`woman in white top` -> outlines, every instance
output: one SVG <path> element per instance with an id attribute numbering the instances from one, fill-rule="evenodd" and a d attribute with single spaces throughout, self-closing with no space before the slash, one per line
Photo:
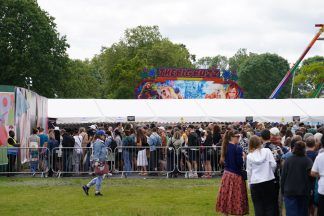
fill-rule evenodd
<path id="1" fill-rule="evenodd" d="M 261 139 L 257 136 L 252 136 L 250 140 L 249 147 L 249 153 L 247 156 L 247 160 L 246 169 L 251 191 L 251 195 L 255 211 L 255 216 L 262 215 L 275 215 L 275 202 L 277 201 L 275 192 L 275 188 L 274 179 L 275 179 L 274 172 L 277 164 L 276 163 L 272 153 L 268 148 L 261 148 Z"/>
<path id="2" fill-rule="evenodd" d="M 322 135 L 321 138 L 321 148 L 319 151 L 318 155 L 315 160 L 311 171 L 311 175 L 318 178 L 318 191 L 317 189 L 318 197 L 318 215 L 320 216 L 324 215 L 324 135 Z"/>
<path id="3" fill-rule="evenodd" d="M 73 168 L 73 172 L 77 174 L 79 174 L 80 170 L 80 164 L 82 156 L 82 148 L 83 138 L 81 134 L 82 132 L 82 130 L 79 130 L 79 132 L 75 131 L 74 137 L 75 143 L 73 151 L 72 162 Z"/>

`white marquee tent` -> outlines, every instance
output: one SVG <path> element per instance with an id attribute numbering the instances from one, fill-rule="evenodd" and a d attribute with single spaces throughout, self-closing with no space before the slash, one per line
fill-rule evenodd
<path id="1" fill-rule="evenodd" d="M 229 100 L 223 99 L 207 100 L 203 99 L 181 100 L 124 100 L 102 99 L 49 99 L 48 107 L 48 116 L 51 118 L 56 118 L 58 124 L 85 123 L 108 122 L 125 122 L 131 119 L 137 122 L 158 122 L 162 123 L 173 122 L 207 122 L 226 121 L 230 122 L 239 121 L 245 121 L 247 117 L 253 117 L 253 121 L 274 122 L 291 122 L 294 116 L 300 117 L 300 120 L 304 122 L 320 123 L 324 123 L 324 99 L 243 99 Z"/>

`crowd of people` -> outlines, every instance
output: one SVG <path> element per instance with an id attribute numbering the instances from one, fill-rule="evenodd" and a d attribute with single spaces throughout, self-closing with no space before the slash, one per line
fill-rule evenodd
<path id="1" fill-rule="evenodd" d="M 180 125 L 159 125 L 151 124 L 147 125 L 125 124 L 108 125 L 61 129 L 55 128 L 50 129 L 46 135 L 43 128 L 34 129 L 28 143 L 28 158 L 31 172 L 42 171 L 50 176 L 54 173 L 72 174 L 93 173 L 94 165 L 101 161 L 107 161 L 110 168 L 110 173 L 122 173 L 122 177 L 127 177 L 131 175 L 167 175 L 172 178 L 181 175 L 187 178 L 210 178 L 216 174 L 222 174 L 222 181 L 216 203 L 216 211 L 226 214 L 243 215 L 249 213 L 246 179 L 250 189 L 256 215 L 281 215 L 284 202 L 286 215 L 323 215 L 324 199 L 324 126 L 311 126 L 300 123 L 281 124 L 277 123 L 219 123 Z M 12 171 L 17 153 L 15 149 L 17 144 L 14 138 L 14 133 L 10 131 L 8 143 L 11 147 L 8 151 L 8 172 Z M 96 194 L 101 195 L 100 190 L 101 181 L 105 176 L 98 176 L 82 188 L 87 193 L 91 185 L 96 185 Z M 104 148 L 110 151 L 97 153 L 94 151 Z"/>
<path id="2" fill-rule="evenodd" d="M 324 127 L 314 128 L 302 124 L 298 125 L 272 125 L 258 124 L 256 128 L 251 133 L 250 129 L 243 129 L 249 133 L 245 148 L 240 145 L 241 136 L 239 131 L 241 127 L 233 126 L 228 128 L 223 137 L 220 163 L 224 165 L 224 171 L 219 192 L 216 203 L 216 211 L 220 212 L 224 214 L 239 215 L 244 215 L 249 213 L 247 186 L 246 179 L 251 192 L 251 196 L 254 207 L 255 215 L 282 215 L 284 211 L 290 216 L 324 215 L 324 135 L 323 137 Z"/>

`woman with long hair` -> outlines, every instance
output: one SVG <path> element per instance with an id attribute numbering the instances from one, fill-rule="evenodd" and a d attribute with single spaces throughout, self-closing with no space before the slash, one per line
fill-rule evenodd
<path id="1" fill-rule="evenodd" d="M 276 168 L 277 164 L 270 149 L 266 148 L 262 148 L 261 139 L 255 135 L 251 137 L 249 145 L 249 153 L 247 156 L 247 165 L 246 169 L 251 191 L 251 195 L 253 203 L 256 216 L 269 215 L 275 215 L 276 209 L 276 201 L 275 184 L 274 180 L 275 180 L 274 172 Z"/>
<path id="2" fill-rule="evenodd" d="M 225 134 L 223 139 L 220 163 L 224 165 L 224 172 L 222 178 L 221 184 L 217 199 L 216 206 L 216 211 L 224 214 L 239 215 L 245 215 L 249 213 L 248 200 L 246 184 L 242 176 L 243 162 L 243 151 L 242 146 L 238 145 L 240 136 L 239 131 L 229 130 Z"/>
<path id="3" fill-rule="evenodd" d="M 122 150 L 123 152 L 122 145 L 122 136 L 120 130 L 116 129 L 115 128 L 114 135 L 114 139 L 116 143 L 117 147 L 117 151 L 116 160 L 115 158 L 117 165 L 115 163 L 115 167 L 117 168 L 116 172 L 124 170 L 123 169 L 123 159 Z"/>
<path id="4" fill-rule="evenodd" d="M 205 140 L 202 144 L 203 148 L 203 156 L 205 171 L 204 176 L 203 174 L 202 178 L 211 178 L 212 176 L 212 171 L 211 162 L 213 147 L 212 149 L 213 139 L 212 134 L 210 130 L 207 130 L 205 133 Z"/>
<path id="5" fill-rule="evenodd" d="M 180 152 L 179 148 L 182 146 L 183 142 L 184 142 L 182 137 L 180 131 L 176 130 L 171 138 L 169 139 L 167 144 L 168 148 L 167 161 L 167 170 L 172 173 L 170 173 L 170 177 L 177 177 L 177 168 L 179 168 L 180 162 L 180 160 L 177 160 L 175 159 L 178 158 L 180 159 Z M 177 161 L 177 164 L 174 163 Z M 176 166 L 176 167 L 174 166 L 175 164 Z"/>
<path id="6" fill-rule="evenodd" d="M 144 147 L 148 147 L 146 134 L 145 136 L 144 131 L 144 129 L 140 128 L 137 129 L 137 133 L 136 146 L 141 149 L 138 151 L 137 160 L 137 166 L 140 170 L 139 169 L 140 173 L 139 175 L 145 176 L 147 175 L 147 171 L 146 167 L 148 166 L 148 162 L 146 154 L 146 148 Z"/>

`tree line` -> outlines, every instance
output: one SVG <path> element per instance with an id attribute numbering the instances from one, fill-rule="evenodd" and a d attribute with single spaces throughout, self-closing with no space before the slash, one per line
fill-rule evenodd
<path id="1" fill-rule="evenodd" d="M 69 46 L 65 36 L 60 35 L 56 28 L 55 19 L 46 12 L 40 8 L 36 0 L 22 0 L 18 1 L 2 0 L 0 6 L 0 84 L 25 87 L 29 85 L 31 89 L 46 97 L 53 98 L 118 98 L 123 99 L 134 98 L 134 89 L 141 80 L 141 71 L 145 68 L 171 67 L 176 68 L 209 68 L 213 67 L 235 71 L 238 75 L 238 84 L 244 89 L 244 98 L 268 98 L 271 93 L 289 69 L 288 61 L 277 54 L 265 53 L 259 54 L 249 52 L 245 49 L 240 48 L 231 58 L 222 55 L 208 56 L 197 59 L 195 55 L 190 52 L 184 44 L 175 43 L 161 34 L 158 26 L 139 26 L 134 28 L 126 29 L 122 38 L 108 47 L 103 47 L 99 54 L 90 59 L 82 60 L 68 58 L 67 50 Z M 310 97 L 316 89 L 316 86 L 324 81 L 324 56 L 316 56 L 303 61 L 296 74 L 295 80 L 294 97 Z M 289 97 L 291 79 L 279 95 L 280 99 Z"/>

